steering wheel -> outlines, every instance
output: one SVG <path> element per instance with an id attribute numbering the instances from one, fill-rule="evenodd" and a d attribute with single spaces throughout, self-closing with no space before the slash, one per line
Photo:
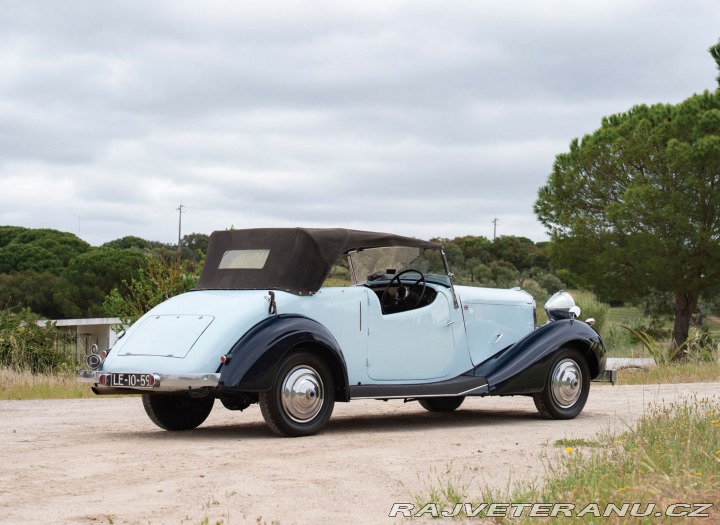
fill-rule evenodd
<path id="1" fill-rule="evenodd" d="M 424 274 L 417 269 L 407 269 L 395 274 L 386 286 L 381 297 L 381 309 L 384 314 L 387 309 L 390 305 L 398 306 L 403 305 L 410 309 L 417 307 L 423 299 L 427 286 Z M 408 301 L 410 294 L 409 287 L 402 284 L 401 277 L 408 273 L 417 273 L 420 277 L 416 282 L 408 286 L 419 286 L 422 282 L 422 288 L 419 296 L 413 304 L 409 305 L 404 304 Z M 390 297 L 389 290 L 397 279 L 398 288 L 392 302 L 389 302 Z"/>

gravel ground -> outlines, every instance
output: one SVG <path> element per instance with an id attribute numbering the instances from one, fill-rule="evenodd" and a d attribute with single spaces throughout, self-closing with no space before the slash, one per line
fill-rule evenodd
<path id="1" fill-rule="evenodd" d="M 453 414 L 426 413 L 417 403 L 362 401 L 337 404 L 329 425 L 320 435 L 304 438 L 278 438 L 267 429 L 256 405 L 241 413 L 228 411 L 218 403 L 208 419 L 198 430 L 172 433 L 160 430 L 147 419 L 139 398 L 103 398 L 75 400 L 0 401 L 0 488 L 0 523 L 86 524 L 103 523 L 127 524 L 224 523 L 339 524 L 396 523 L 387 516 L 393 503 L 413 502 L 412 493 L 425 491 L 435 472 L 442 473 L 451 465 L 453 472 L 473 479 L 469 492 L 476 494 L 481 483 L 502 490 L 509 482 L 543 476 L 542 456 L 553 457 L 561 451 L 553 443 L 562 438 L 592 438 L 599 430 L 622 430 L 635 421 L 650 403 L 668 403 L 688 394 L 720 398 L 720 382 L 677 385 L 633 386 L 593 385 L 586 410 L 573 421 L 552 421 L 540 419 L 530 398 L 470 398 Z"/>

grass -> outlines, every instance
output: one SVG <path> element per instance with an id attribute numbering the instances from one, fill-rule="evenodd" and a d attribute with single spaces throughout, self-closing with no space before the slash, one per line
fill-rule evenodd
<path id="1" fill-rule="evenodd" d="M 685 363 L 659 365 L 649 369 L 637 369 L 629 368 L 618 371 L 618 379 L 617 384 L 622 385 L 657 384 L 687 383 L 702 382 L 713 382 L 720 381 L 720 363 L 698 362 L 687 362 Z"/>
<path id="2" fill-rule="evenodd" d="M 53 374 L 36 374 L 26 371 L 19 371 L 0 367 L 0 400 L 41 399 L 62 399 L 95 397 L 88 384 L 77 383 L 73 372 L 68 372 Z"/>
<path id="3" fill-rule="evenodd" d="M 431 502 L 445 509 L 452 509 L 456 503 L 475 500 L 473 509 L 480 503 L 574 503 L 579 510 L 590 504 L 598 504 L 601 510 L 607 504 L 620 505 L 625 502 L 639 502 L 641 511 L 649 503 L 655 503 L 655 511 L 661 511 L 672 503 L 715 503 L 720 501 L 720 404 L 717 399 L 690 397 L 670 405 L 653 407 L 639 420 L 634 428 L 618 435 L 599 435 L 593 440 L 560 440 L 554 444 L 560 449 L 554 458 L 545 460 L 546 474 L 542 481 L 519 484 L 501 491 L 479 486 L 479 499 L 469 495 L 473 483 L 451 469 L 443 476 L 432 478 L 424 493 L 413 495 L 418 508 Z M 599 519 L 590 513 L 582 518 L 560 516 L 547 519 L 525 516 L 512 523 L 597 523 Z M 669 523 L 677 518 L 651 516 L 633 522 L 650 523 Z M 701 523 L 718 523 L 720 511 L 716 506 L 708 510 L 710 517 Z M 602 523 L 623 523 L 628 519 L 612 515 L 602 519 Z"/>

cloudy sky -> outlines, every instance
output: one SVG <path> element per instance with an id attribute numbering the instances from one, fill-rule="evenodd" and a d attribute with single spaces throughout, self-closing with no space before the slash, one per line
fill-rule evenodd
<path id="1" fill-rule="evenodd" d="M 604 115 L 621 112 L 639 103 L 679 102 L 692 94 L 717 87 L 715 65 L 706 49 L 720 38 L 720 3 L 716 0 L 510 1 L 506 0 L 218 1 L 0 1 L 0 224 L 53 228 L 73 232 L 95 246 L 129 234 L 170 243 L 177 242 L 179 206 L 183 204 L 182 234 L 235 227 L 280 226 L 345 227 L 399 233 L 424 238 L 471 234 L 493 237 L 492 219 L 498 218 L 497 235 L 523 235 L 537 241 L 546 238 L 531 209 L 539 187 L 547 180 L 555 155 L 566 150 L 571 139 L 595 130 Z"/>

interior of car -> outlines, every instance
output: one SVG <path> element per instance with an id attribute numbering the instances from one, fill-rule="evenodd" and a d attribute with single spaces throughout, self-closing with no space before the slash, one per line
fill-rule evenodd
<path id="1" fill-rule="evenodd" d="M 425 277 L 420 271 L 413 269 L 407 269 L 397 274 L 394 269 L 387 269 L 385 274 L 374 273 L 368 277 L 365 286 L 369 287 L 377 296 L 380 302 L 383 315 L 398 313 L 421 308 L 430 304 L 436 299 L 437 292 L 432 286 L 428 286 Z"/>

